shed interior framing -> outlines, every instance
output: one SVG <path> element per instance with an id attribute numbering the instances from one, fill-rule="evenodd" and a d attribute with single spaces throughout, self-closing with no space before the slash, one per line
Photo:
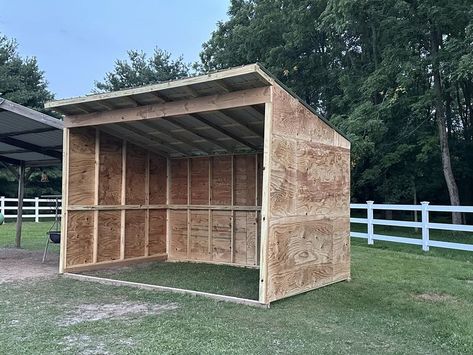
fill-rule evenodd
<path id="1" fill-rule="evenodd" d="M 46 106 L 65 115 L 64 124 L 63 241 L 61 252 L 60 272 L 75 272 L 114 265 L 153 260 L 188 261 L 260 268 L 259 303 L 266 304 L 285 297 L 350 278 L 349 239 L 349 142 L 339 133 L 287 90 L 257 64 L 192 78 L 127 90 L 51 102 Z"/>

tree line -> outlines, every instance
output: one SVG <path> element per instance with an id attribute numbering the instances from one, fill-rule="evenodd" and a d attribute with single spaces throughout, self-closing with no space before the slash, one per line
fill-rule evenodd
<path id="1" fill-rule="evenodd" d="M 389 203 L 412 203 L 427 199 L 434 203 L 473 205 L 473 4 L 468 0 L 232 0 L 228 12 L 228 20 L 218 23 L 215 30 L 204 44 L 198 63 L 189 63 L 158 48 L 150 55 L 133 49 L 126 60 L 116 60 L 114 69 L 94 85 L 94 91 L 107 91 L 170 80 L 210 71 L 257 62 L 262 64 L 348 136 L 352 143 L 352 201 L 374 200 Z M 21 84 L 4 81 L 5 47 L 12 49 L 12 41 L 4 39 L 0 41 L 0 90 L 6 98 L 38 109 L 52 95 L 41 85 L 43 96 L 38 98 L 36 85 L 31 96 L 12 95 L 6 88 Z M 30 58 L 24 65 L 36 68 L 40 84 L 45 81 L 34 60 Z M 455 223 L 462 217 L 455 215 Z"/>

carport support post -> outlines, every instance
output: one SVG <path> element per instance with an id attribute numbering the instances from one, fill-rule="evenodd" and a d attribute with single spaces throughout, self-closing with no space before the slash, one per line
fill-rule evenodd
<path id="1" fill-rule="evenodd" d="M 16 247 L 19 248 L 21 247 L 21 237 L 22 225 L 23 203 L 25 179 L 25 163 L 21 162 L 18 168 L 18 206 L 17 210 L 16 233 L 16 237 L 15 239 Z"/>

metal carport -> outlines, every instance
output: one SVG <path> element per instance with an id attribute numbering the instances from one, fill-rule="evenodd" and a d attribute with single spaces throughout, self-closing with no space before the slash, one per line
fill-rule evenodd
<path id="1" fill-rule="evenodd" d="M 0 98 L 0 164 L 12 170 L 12 166 L 17 166 L 18 186 L 18 205 L 16 231 L 16 247 L 21 247 L 21 234 L 24 190 L 25 180 L 25 167 L 44 167 L 57 165 L 61 165 L 62 159 L 62 139 L 63 121 L 2 98 Z"/>

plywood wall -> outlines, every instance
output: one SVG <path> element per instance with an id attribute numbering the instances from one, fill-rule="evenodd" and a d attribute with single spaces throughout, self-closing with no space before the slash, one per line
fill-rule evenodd
<path id="1" fill-rule="evenodd" d="M 152 259 L 166 255 L 166 214 L 165 210 L 166 196 L 166 159 L 149 153 L 141 148 L 93 128 L 72 128 L 68 132 L 69 139 L 67 163 L 69 168 L 67 183 L 67 203 L 64 271 L 84 269 L 90 266 L 96 266 L 127 261 Z"/>
<path id="2" fill-rule="evenodd" d="M 170 212 L 169 259 L 174 260 L 202 261 L 212 263 L 225 263 L 243 266 L 255 266 L 259 264 L 260 213 L 261 199 L 260 195 L 262 174 L 260 155 L 244 155 L 205 157 L 182 159 L 170 159 Z"/>
<path id="3" fill-rule="evenodd" d="M 267 171 L 266 180 L 269 187 L 263 198 L 263 212 L 265 219 L 263 229 L 263 238 L 264 248 L 261 274 L 260 301 L 266 303 L 349 278 L 350 274 L 349 218 L 350 158 L 350 143 L 280 87 L 276 85 L 272 87 L 272 104 L 268 104 L 267 128 L 264 134 L 269 134 L 265 142 L 265 167 Z"/>
<path id="4" fill-rule="evenodd" d="M 262 177 L 262 158 L 260 154 L 176 159 L 167 159 L 93 128 L 88 127 L 69 129 L 67 224 L 65 256 L 65 271 L 85 269 L 89 266 L 97 266 L 136 260 L 140 261 L 161 256 L 180 261 L 188 260 L 251 266 L 257 266 L 259 262 L 260 242 L 260 220 Z"/>

